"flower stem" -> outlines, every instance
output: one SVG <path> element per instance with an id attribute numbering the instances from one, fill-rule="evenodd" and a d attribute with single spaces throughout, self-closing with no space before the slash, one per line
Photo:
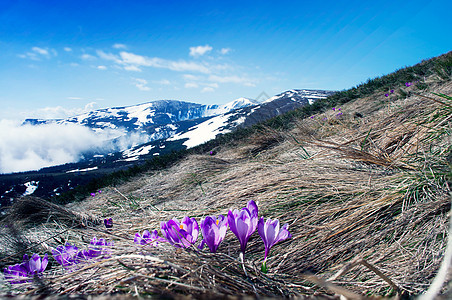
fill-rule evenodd
<path id="1" fill-rule="evenodd" d="M 245 267 L 244 262 L 244 253 L 242 252 L 241 251 L 239 256 L 242 264 L 242 266 L 246 277 L 248 277 Z"/>
<path id="2" fill-rule="evenodd" d="M 263 262 L 261 267 L 261 271 L 264 273 L 267 273 L 268 271 L 266 264 L 266 257 Z"/>

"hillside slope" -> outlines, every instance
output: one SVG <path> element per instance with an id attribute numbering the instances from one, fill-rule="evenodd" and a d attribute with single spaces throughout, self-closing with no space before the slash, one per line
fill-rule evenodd
<path id="1" fill-rule="evenodd" d="M 306 295 L 328 298 L 338 298 L 338 294 L 357 298 L 367 295 L 418 295 L 428 289 L 443 259 L 447 243 L 450 203 L 450 130 L 452 111 L 452 100 L 438 94 L 452 95 L 452 81 L 432 74 L 418 82 L 393 87 L 394 92 L 378 89 L 368 95 L 326 110 L 310 117 L 297 119 L 292 129 L 282 130 L 262 127 L 246 138 L 219 145 L 212 149 L 216 154 L 192 154 L 167 169 L 147 172 L 119 185 L 107 187 L 85 201 L 59 208 L 47 207 L 54 213 L 46 215 L 42 208 L 35 211 L 24 208 L 37 199 L 24 199 L 22 208 L 18 205 L 4 221 L 11 230 L 1 228 L 4 240 L 15 241 L 11 227 L 21 228 L 9 221 L 25 215 L 29 218 L 45 215 L 49 221 L 22 231 L 34 249 L 42 253 L 66 241 L 84 248 L 94 235 L 115 242 L 111 249 L 111 257 L 82 264 L 83 268 L 68 273 L 54 261 L 41 280 L 45 287 L 26 282 L 31 294 L 47 291 L 60 294 L 101 294 L 124 293 L 142 296 L 163 295 L 170 298 L 180 298 L 189 295 L 199 298 L 212 298 L 224 295 L 256 295 L 274 297 Z M 267 261 L 268 273 L 260 272 L 265 247 L 256 231 L 249 240 L 243 267 L 238 259 L 240 250 L 238 240 L 229 229 L 216 254 L 198 252 L 195 247 L 184 250 L 162 242 L 157 247 L 136 245 L 133 241 L 135 233 L 160 229 L 160 222 L 187 216 L 194 217 L 199 221 L 209 215 L 227 214 L 229 209 L 242 209 L 250 199 L 258 203 L 259 217 L 278 218 L 282 224 L 288 223 L 292 237 L 274 246 Z M 2 253 L 17 254 L 12 242 L 3 243 Z M 106 217 L 113 217 L 113 228 L 106 230 L 100 222 Z M 16 293 L 8 286 L 4 287 L 10 295 Z M 446 284 L 441 293 L 448 293 Z"/>

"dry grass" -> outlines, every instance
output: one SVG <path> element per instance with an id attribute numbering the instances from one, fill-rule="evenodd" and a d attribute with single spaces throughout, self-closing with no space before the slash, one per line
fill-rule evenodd
<path id="1" fill-rule="evenodd" d="M 320 298 L 333 299 L 340 293 L 350 298 L 359 298 L 369 295 L 419 294 L 428 288 L 443 258 L 448 236 L 449 186 L 444 177 L 435 175 L 434 167 L 442 162 L 432 154 L 446 154 L 442 149 L 450 149 L 449 135 L 434 135 L 450 129 L 450 115 L 440 103 L 417 96 L 391 103 L 380 94 L 371 98 L 359 99 L 342 107 L 343 117 L 337 120 L 330 111 L 314 120 L 303 120 L 290 132 L 264 131 L 233 147 L 224 147 L 214 156 L 194 155 L 167 170 L 149 173 L 121 186 L 105 188 L 101 194 L 80 204 L 59 208 L 54 211 L 72 211 L 71 220 L 78 220 L 81 213 L 89 214 L 92 220 L 108 216 L 114 218 L 114 228 L 110 230 L 85 222 L 86 227 L 78 227 L 73 223 L 57 219 L 25 231 L 24 237 L 35 236 L 47 241 L 40 248 L 55 247 L 66 240 L 83 248 L 94 235 L 114 241 L 111 257 L 81 265 L 78 269 L 68 273 L 54 262 L 43 278 L 43 286 L 36 283 L 23 284 L 28 295 L 47 293 L 62 295 L 107 295 L 122 293 L 127 295 L 208 298 L 240 296 Z M 158 248 L 136 246 L 132 238 L 137 231 L 158 229 L 161 221 L 188 215 L 198 219 L 211 214 L 226 214 L 229 209 L 242 207 L 251 199 L 258 201 L 260 216 L 278 218 L 283 223 L 288 223 L 293 238 L 275 246 L 267 262 L 269 273 L 264 274 L 259 270 L 264 250 L 262 241 L 256 232 L 250 239 L 245 257 L 246 277 L 238 260 L 239 243 L 230 231 L 215 255 L 193 249 L 181 250 L 164 243 Z M 449 82 L 441 84 L 431 83 L 433 91 L 451 94 L 452 86 Z M 353 118 L 356 110 L 363 114 L 364 118 Z M 319 122 L 325 115 L 329 121 Z"/>

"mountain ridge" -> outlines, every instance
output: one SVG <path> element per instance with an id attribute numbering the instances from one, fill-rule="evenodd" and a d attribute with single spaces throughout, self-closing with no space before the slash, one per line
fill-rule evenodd
<path id="1" fill-rule="evenodd" d="M 191 148 L 215 138 L 219 135 L 229 133 L 241 127 L 248 127 L 284 113 L 309 104 L 333 94 L 333 91 L 299 89 L 286 91 L 276 95 L 273 99 L 260 102 L 246 98 L 239 98 L 223 105 L 205 105 L 175 100 L 160 100 L 143 103 L 136 105 L 107 108 L 93 111 L 63 120 L 34 120 L 28 119 L 24 124 L 39 125 L 51 123 L 64 124 L 77 124 L 88 127 L 95 132 L 100 133 L 104 130 L 118 130 L 118 135 L 105 142 L 111 144 L 107 148 L 117 150 L 105 152 L 102 148 L 82 153 L 79 162 L 47 167 L 39 171 L 24 172 L 20 174 L 2 175 L 3 182 L 9 182 L 0 186 L 0 198 L 2 203 L 6 203 L 15 197 L 25 194 L 26 188 L 32 182 L 39 182 L 33 190 L 33 195 L 47 198 L 57 196 L 63 192 L 69 190 L 94 178 L 118 170 L 125 170 L 134 166 L 144 164 L 146 160 L 161 155 L 184 149 Z M 131 144 L 124 144 L 122 139 L 132 134 L 139 134 L 145 138 Z M 46 179 L 46 174 L 53 174 L 52 180 Z M 181 112 L 180 107 L 186 109 Z"/>

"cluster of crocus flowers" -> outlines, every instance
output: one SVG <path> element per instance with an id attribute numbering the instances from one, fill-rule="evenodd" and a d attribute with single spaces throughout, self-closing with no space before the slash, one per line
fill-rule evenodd
<path id="1" fill-rule="evenodd" d="M 159 242 L 166 242 L 166 239 L 163 238 L 159 236 L 157 230 L 154 230 L 151 234 L 148 230 L 144 230 L 142 234 L 139 233 L 139 232 L 135 234 L 134 242 L 139 245 L 151 245 L 155 247 L 158 246 Z"/>
<path id="2" fill-rule="evenodd" d="M 196 243 L 199 233 L 199 226 L 195 218 L 191 218 L 185 215 L 180 223 L 176 218 L 170 220 L 166 222 L 161 222 L 161 231 L 166 240 L 171 244 L 176 247 L 181 248 L 186 248 L 190 247 Z"/>
<path id="3" fill-rule="evenodd" d="M 163 237 L 159 236 L 157 230 L 150 232 L 144 229 L 143 233 L 137 232 L 134 238 L 134 243 L 141 245 L 151 245 L 155 247 L 161 242 L 167 242 L 178 248 L 190 248 L 194 246 L 197 240 L 200 230 L 203 238 L 197 248 L 201 250 L 207 245 L 211 253 L 216 253 L 226 234 L 228 226 L 238 239 L 240 244 L 240 257 L 243 264 L 247 244 L 252 234 L 258 229 L 259 234 L 264 242 L 265 248 L 265 253 L 263 266 L 262 270 L 266 272 L 266 261 L 271 247 L 277 243 L 291 237 L 288 231 L 288 224 L 284 224 L 281 228 L 277 219 L 273 220 L 269 219 L 264 223 L 263 217 L 259 221 L 257 204 L 251 199 L 246 206 L 240 210 L 236 209 L 229 211 L 226 217 L 222 215 L 214 216 L 208 216 L 202 219 L 199 226 L 195 218 L 191 218 L 187 216 L 183 217 L 181 221 L 175 218 L 165 222 L 161 222 L 160 227 Z"/>
<path id="4" fill-rule="evenodd" d="M 385 97 L 389 97 L 389 95 L 394 93 L 394 89 L 391 89 L 389 93 L 385 93 L 385 95 L 384 93 Z"/>
<path id="5" fill-rule="evenodd" d="M 96 195 L 96 192 L 92 192 L 89 194 L 93 197 L 97 196 Z M 100 190 L 98 190 L 97 193 L 100 194 L 103 192 Z"/>
<path id="6" fill-rule="evenodd" d="M 48 262 L 48 255 L 46 254 L 41 258 L 38 254 L 34 253 L 30 259 L 26 253 L 23 257 L 23 263 L 6 267 L 4 270 L 5 279 L 12 284 L 22 283 L 27 282 L 32 280 L 34 276 L 38 276 L 46 269 Z"/>
<path id="7" fill-rule="evenodd" d="M 109 247 L 110 248 L 113 244 L 113 242 L 108 242 L 103 238 L 98 239 L 94 236 L 93 238 L 88 246 L 88 249 L 82 250 L 78 253 L 81 253 L 78 255 L 86 259 L 91 259 L 96 258 L 102 255 L 107 257 L 110 253 Z"/>
<path id="8" fill-rule="evenodd" d="M 61 265 L 66 268 L 78 263 L 80 259 L 80 258 L 78 254 L 79 253 L 79 249 L 75 246 L 70 244 L 71 243 L 66 243 L 65 245 L 61 245 L 56 248 L 51 250 L 52 253 L 55 260 Z"/>
<path id="9" fill-rule="evenodd" d="M 80 250 L 74 245 L 67 243 L 65 245 L 61 245 L 54 249 L 52 251 L 53 256 L 58 263 L 64 267 L 67 268 L 71 267 L 81 262 L 99 257 L 102 255 L 109 255 L 110 252 L 109 249 L 113 244 L 112 242 L 106 242 L 104 238 L 97 239 L 97 237 L 93 237 L 87 249 Z"/>
<path id="10" fill-rule="evenodd" d="M 280 229 L 279 220 L 275 219 L 273 221 L 269 218 L 264 224 L 264 218 L 258 219 L 258 208 L 255 202 L 251 200 L 248 202 L 247 206 L 240 211 L 239 210 L 229 211 L 228 216 L 229 223 L 231 230 L 236 235 L 239 240 L 241 248 L 241 257 L 243 261 L 247 243 L 250 237 L 257 228 L 258 232 L 264 243 L 265 249 L 264 261 L 261 269 L 263 272 L 267 272 L 266 261 L 271 248 L 273 246 L 277 243 L 291 237 L 289 232 L 287 222 Z"/>

